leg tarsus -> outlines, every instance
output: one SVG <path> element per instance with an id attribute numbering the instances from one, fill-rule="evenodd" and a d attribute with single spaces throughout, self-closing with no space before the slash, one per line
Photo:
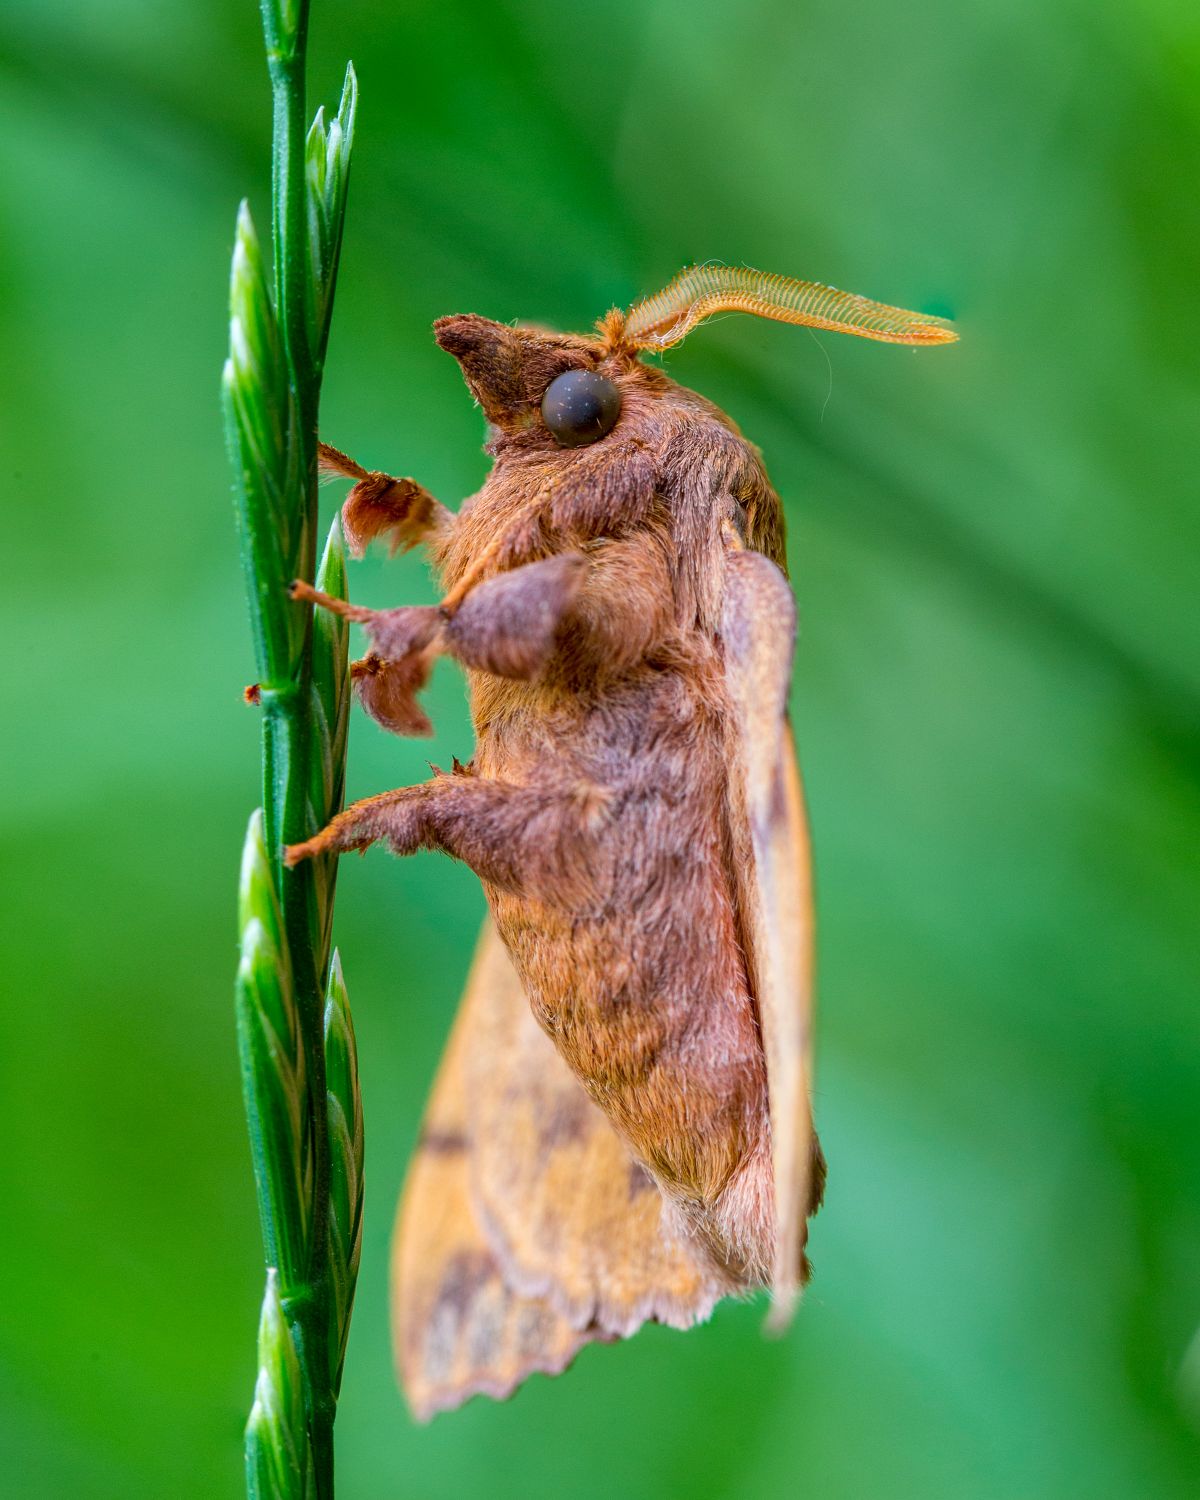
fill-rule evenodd
<path id="1" fill-rule="evenodd" d="M 348 455 L 330 444 L 318 441 L 318 470 L 322 478 L 344 477 L 360 480 L 368 478 L 370 473 Z"/>
<path id="2" fill-rule="evenodd" d="M 284 863 L 289 869 L 308 859 L 324 854 L 363 851 L 379 839 L 387 839 L 398 853 L 412 853 L 419 845 L 414 835 L 420 820 L 420 808 L 435 783 L 399 789 L 361 800 L 339 814 L 318 834 L 304 842 L 285 847 Z"/>
<path id="3" fill-rule="evenodd" d="M 288 595 L 293 601 L 308 602 L 325 609 L 342 618 L 363 624 L 375 612 L 336 597 L 317 589 L 303 580 L 298 579 L 289 584 Z"/>

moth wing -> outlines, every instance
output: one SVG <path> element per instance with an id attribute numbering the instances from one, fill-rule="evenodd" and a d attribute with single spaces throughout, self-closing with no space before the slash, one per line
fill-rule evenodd
<path id="1" fill-rule="evenodd" d="M 560 1373 L 586 1342 L 628 1335 L 650 1318 L 682 1327 L 707 1316 L 716 1300 L 733 1288 L 677 1225 L 672 1211 L 538 1026 L 509 957 L 490 920 L 484 924 L 464 999 L 438 1074 L 401 1202 L 393 1251 L 393 1332 L 401 1380 L 415 1415 L 424 1419 L 480 1393 L 503 1399 L 533 1372 Z"/>
<path id="2" fill-rule="evenodd" d="M 537 1022 L 502 942 L 490 931 L 481 942 L 481 987 L 466 1064 L 471 1118 L 473 1199 L 509 1284 L 525 1295 L 544 1298 L 576 1328 L 594 1328 L 601 1336 L 628 1336 L 648 1320 L 684 1329 L 707 1317 L 718 1299 L 736 1288 L 684 1228 L 681 1219 L 584 1089 Z"/>
<path id="3" fill-rule="evenodd" d="M 427 1105 L 422 1130 L 401 1198 L 392 1248 L 392 1331 L 397 1370 L 412 1412 L 422 1422 L 481 1393 L 503 1400 L 532 1372 L 560 1373 L 594 1334 L 574 1327 L 542 1298 L 521 1296 L 508 1285 L 472 1202 L 466 1064 L 475 1016 L 486 1001 L 485 983 L 495 982 L 485 944 L 477 958 Z"/>
<path id="4" fill-rule="evenodd" d="M 768 557 L 754 551 L 731 549 L 727 552 L 722 624 L 727 686 L 733 708 L 730 751 L 734 870 L 746 955 L 758 1008 L 767 1066 L 776 1220 L 773 1269 L 774 1324 L 787 1322 L 801 1281 L 807 1216 L 819 1201 L 823 1166 L 813 1131 L 811 1109 L 811 1045 L 814 933 L 810 849 L 804 802 L 786 710 L 796 627 L 795 601 L 784 574 Z"/>

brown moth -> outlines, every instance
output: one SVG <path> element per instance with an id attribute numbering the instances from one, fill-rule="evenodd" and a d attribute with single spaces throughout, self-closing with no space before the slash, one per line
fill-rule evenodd
<path id="1" fill-rule="evenodd" d="M 473 760 L 427 782 L 359 801 L 287 859 L 386 842 L 398 854 L 437 848 L 467 863 L 482 880 L 490 911 L 402 1197 L 394 1248 L 394 1324 L 399 1371 L 413 1411 L 422 1419 L 480 1393 L 503 1398 L 533 1371 L 560 1372 L 584 1343 L 627 1336 L 648 1320 L 683 1328 L 707 1317 L 718 1298 L 769 1286 L 781 1323 L 808 1274 L 805 1221 L 820 1203 L 825 1171 L 809 1108 L 813 927 L 807 830 L 786 712 L 796 615 L 785 571 L 783 512 L 756 450 L 722 411 L 638 357 L 675 344 L 704 317 L 728 309 L 905 344 L 942 344 L 956 337 L 946 323 L 815 285 L 734 268 L 695 268 L 627 314 L 611 312 L 593 336 L 564 335 L 463 314 L 434 325 L 487 417 L 493 467 L 482 489 L 454 515 L 413 481 L 364 470 L 333 448 L 321 448 L 325 467 L 355 480 L 342 515 L 356 555 L 375 537 L 428 547 L 447 591 L 439 607 L 372 611 L 334 601 L 299 583 L 294 592 L 364 624 L 374 649 L 352 668 L 363 706 L 397 733 L 429 732 L 416 697 L 439 653 L 466 667 L 476 740 Z"/>

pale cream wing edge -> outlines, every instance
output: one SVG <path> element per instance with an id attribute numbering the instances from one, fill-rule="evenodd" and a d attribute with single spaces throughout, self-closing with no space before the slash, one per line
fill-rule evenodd
<path id="1" fill-rule="evenodd" d="M 811 1107 L 814 926 L 810 850 L 802 789 L 786 710 L 797 619 L 790 586 L 780 569 L 762 554 L 732 547 L 727 552 L 722 628 L 727 686 L 734 711 L 730 750 L 734 869 L 748 965 L 758 1009 L 767 1064 L 776 1214 L 771 1325 L 778 1327 L 788 1322 L 803 1276 L 807 1216 L 819 1198 L 822 1167 L 813 1134 Z"/>

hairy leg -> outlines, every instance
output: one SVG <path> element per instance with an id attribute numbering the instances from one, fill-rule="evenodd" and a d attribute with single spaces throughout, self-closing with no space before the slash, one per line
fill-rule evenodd
<path id="1" fill-rule="evenodd" d="M 558 905 L 583 906 L 598 900 L 606 883 L 603 840 L 597 837 L 606 819 L 607 805 L 591 786 L 552 787 L 526 786 L 478 776 L 461 768 L 452 774 L 437 773 L 431 782 L 380 794 L 351 805 L 313 838 L 285 850 L 285 863 L 290 867 L 321 853 L 363 850 L 380 839 L 402 856 L 424 849 L 438 849 L 466 863 L 484 882 Z"/>
<path id="2" fill-rule="evenodd" d="M 319 470 L 326 476 L 343 476 L 356 481 L 342 506 L 343 527 L 352 555 L 361 558 L 371 540 L 388 535 L 391 553 L 405 550 L 430 539 L 453 520 L 453 514 L 412 478 L 397 478 L 380 471 L 368 471 L 332 445 L 321 442 L 318 446 Z"/>
<path id="3" fill-rule="evenodd" d="M 458 603 L 374 611 L 336 599 L 299 581 L 292 585 L 292 598 L 305 599 L 364 626 L 372 640 L 373 652 L 351 666 L 362 704 L 383 726 L 403 734 L 429 734 L 430 724 L 414 697 L 426 683 L 435 656 L 448 654 L 465 666 L 509 678 L 526 679 L 535 676 L 551 656 L 559 628 L 568 615 L 583 582 L 588 566 L 581 553 L 567 553 L 516 568 L 479 584 Z"/>

